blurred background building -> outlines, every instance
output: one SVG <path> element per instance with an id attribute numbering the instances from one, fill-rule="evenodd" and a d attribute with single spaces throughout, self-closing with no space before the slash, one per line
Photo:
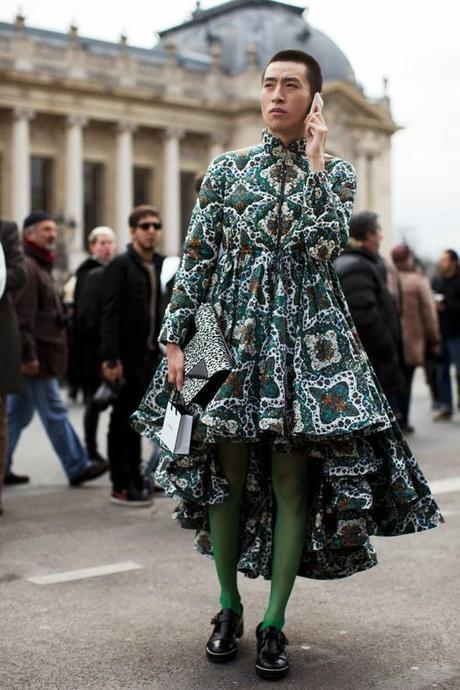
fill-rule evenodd
<path id="1" fill-rule="evenodd" d="M 330 130 L 328 152 L 353 162 L 359 175 L 357 208 L 370 208 L 380 213 L 387 247 L 391 241 L 391 138 L 396 129 L 387 95 L 377 101 L 368 99 L 357 82 L 347 56 L 324 34 L 309 24 L 302 8 L 270 0 L 233 0 L 204 11 L 198 2 L 190 20 L 160 33 L 158 43 L 151 49 L 132 47 L 124 35 L 115 43 L 81 37 L 75 25 L 66 34 L 29 27 L 19 14 L 13 24 L 0 23 L 0 215 L 20 222 L 32 207 L 55 213 L 60 218 L 66 259 L 71 268 L 81 260 L 88 232 L 98 224 L 110 225 L 117 231 L 121 247 L 128 239 L 127 217 L 133 205 L 146 202 L 160 206 L 165 222 L 164 252 L 178 255 L 194 201 L 193 179 L 219 152 L 258 143 L 262 124 L 258 103 L 261 68 L 275 51 L 297 47 L 313 54 L 321 63 L 325 77 L 325 114 Z"/>

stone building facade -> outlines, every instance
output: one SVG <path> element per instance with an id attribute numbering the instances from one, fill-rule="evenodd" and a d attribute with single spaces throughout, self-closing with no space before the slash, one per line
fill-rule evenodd
<path id="1" fill-rule="evenodd" d="M 331 40 L 307 23 L 302 8 L 268 0 L 233 0 L 206 11 L 198 5 L 190 20 L 161 33 L 157 44 L 151 50 L 132 47 L 123 35 L 118 44 L 80 37 L 75 25 L 65 34 L 28 27 L 22 15 L 11 24 L 0 22 L 0 216 L 21 222 L 30 209 L 39 207 L 56 214 L 62 221 L 70 267 L 75 266 L 85 252 L 85 238 L 92 227 L 99 224 L 110 225 L 117 231 L 120 247 L 128 241 L 127 216 L 134 203 L 153 203 L 161 209 L 165 224 L 163 252 L 178 255 L 194 200 L 193 179 L 218 153 L 258 142 L 262 125 L 259 109 L 260 72 L 268 57 L 278 50 L 295 47 L 311 52 L 321 62 L 325 76 L 325 115 L 330 129 L 329 152 L 352 161 L 358 172 L 357 208 L 372 208 L 380 213 L 388 244 L 391 236 L 391 136 L 396 130 L 387 96 L 372 102 L 359 87 L 347 58 Z"/>

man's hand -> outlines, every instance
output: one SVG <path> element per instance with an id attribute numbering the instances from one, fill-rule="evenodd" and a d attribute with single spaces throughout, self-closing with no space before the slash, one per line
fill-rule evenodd
<path id="1" fill-rule="evenodd" d="M 311 170 L 314 171 L 324 170 L 324 158 L 325 148 L 328 131 L 323 115 L 319 111 L 315 110 L 314 112 L 309 114 L 305 121 L 305 135 L 307 139 L 306 152 L 310 162 Z"/>
<path id="2" fill-rule="evenodd" d="M 184 383 L 184 354 L 181 348 L 177 344 L 171 343 L 167 343 L 167 350 L 168 374 L 168 382 L 176 387 L 180 391 L 182 391 Z"/>
<path id="3" fill-rule="evenodd" d="M 103 362 L 101 366 L 101 372 L 103 378 L 110 382 L 114 382 L 123 377 L 123 364 L 119 361 L 115 364 L 108 362 Z"/>
<path id="4" fill-rule="evenodd" d="M 38 359 L 34 359 L 22 365 L 21 370 L 24 376 L 31 377 L 36 377 L 39 373 L 40 368 Z"/>

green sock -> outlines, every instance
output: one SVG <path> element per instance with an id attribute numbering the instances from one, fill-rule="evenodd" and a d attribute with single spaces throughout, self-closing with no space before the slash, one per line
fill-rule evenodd
<path id="1" fill-rule="evenodd" d="M 241 444 L 218 444 L 218 456 L 219 464 L 229 483 L 231 495 L 224 503 L 208 506 L 208 513 L 215 564 L 221 589 L 220 602 L 222 608 L 231 608 L 238 616 L 241 612 L 241 600 L 237 584 L 237 568 L 240 552 L 240 507 L 242 491 L 244 486 L 247 470 L 248 455 L 246 446 Z"/>
<path id="2" fill-rule="evenodd" d="M 281 630 L 285 622 L 285 612 L 299 567 L 306 539 L 307 505 L 307 462 L 304 457 L 287 455 L 272 451 L 272 472 L 273 486 L 277 502 L 277 510 L 274 535 L 272 576 L 269 603 L 263 619 L 262 629 L 273 626 Z"/>

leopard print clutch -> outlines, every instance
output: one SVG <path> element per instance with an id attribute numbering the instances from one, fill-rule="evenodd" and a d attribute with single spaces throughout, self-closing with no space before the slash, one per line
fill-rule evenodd
<path id="1" fill-rule="evenodd" d="M 197 310 L 195 316 L 195 333 L 189 342 L 184 348 L 184 357 L 185 361 L 184 372 L 184 386 L 182 392 L 183 401 L 188 405 L 192 401 L 204 406 L 210 402 L 229 374 L 233 365 L 232 358 L 224 338 L 213 306 L 209 303 L 203 303 Z"/>

